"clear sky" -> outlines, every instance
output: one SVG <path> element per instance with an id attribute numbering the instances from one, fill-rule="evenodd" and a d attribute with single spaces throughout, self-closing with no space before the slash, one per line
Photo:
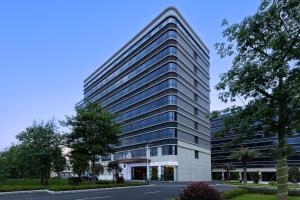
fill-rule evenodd
<path id="1" fill-rule="evenodd" d="M 221 109 L 227 107 L 217 97 L 217 92 L 213 89 L 219 79 L 219 75 L 230 68 L 230 59 L 221 60 L 213 48 L 213 43 L 222 41 L 222 34 L 221 21 L 226 18 L 231 22 L 239 22 L 245 17 L 254 13 L 259 5 L 259 0 L 127 0 L 64 0 L 32 1 L 0 0 L 0 7 L 0 143 L 0 150 L 9 146 L 12 142 L 16 142 L 15 135 L 32 124 L 33 120 L 64 119 L 64 115 L 74 115 L 74 104 L 83 98 L 83 80 L 101 64 L 120 48 L 154 18 L 168 6 L 176 6 L 181 13 L 210 49 L 211 65 L 210 69 L 211 77 L 211 110 Z"/>

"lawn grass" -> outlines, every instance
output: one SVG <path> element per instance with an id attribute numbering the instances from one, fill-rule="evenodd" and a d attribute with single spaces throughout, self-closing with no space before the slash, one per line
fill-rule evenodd
<path id="1" fill-rule="evenodd" d="M 127 182 L 118 184 L 111 181 L 101 181 L 96 184 L 95 185 L 88 181 L 83 182 L 78 185 L 70 185 L 66 179 L 50 179 L 49 182 L 48 186 L 44 186 L 40 185 L 40 181 L 37 179 L 18 179 L 16 180 L 5 180 L 1 182 L 0 183 L 0 192 L 22 191 L 35 190 L 47 189 L 53 191 L 79 190 L 88 189 L 109 188 L 117 187 L 136 186 L 143 185 L 146 183 L 134 182 Z"/>
<path id="2" fill-rule="evenodd" d="M 266 195 L 250 194 L 246 194 L 230 199 L 233 200 L 276 200 L 276 196 L 272 195 Z M 289 195 L 289 200 L 299 200 L 300 198 L 300 197 L 290 197 Z"/>
<path id="3" fill-rule="evenodd" d="M 224 184 L 235 185 L 250 186 L 264 186 L 271 187 L 275 187 L 277 186 L 273 186 L 269 184 L 265 184 L 259 183 L 258 184 L 252 183 L 248 183 L 246 184 L 235 181 L 225 181 L 223 182 Z M 300 188 L 300 185 L 298 184 L 299 185 L 295 184 L 289 184 L 289 188 Z"/>

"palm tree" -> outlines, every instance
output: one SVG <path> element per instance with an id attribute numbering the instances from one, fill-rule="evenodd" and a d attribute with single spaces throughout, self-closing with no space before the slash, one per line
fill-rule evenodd
<path id="1" fill-rule="evenodd" d="M 230 171 L 235 169 L 233 165 L 231 164 L 233 163 L 226 163 L 224 166 L 225 171 L 226 169 L 227 175 L 226 179 L 229 180 L 231 179 L 230 172 Z"/>
<path id="2" fill-rule="evenodd" d="M 240 161 L 242 162 L 243 170 L 243 181 L 246 185 L 247 181 L 247 174 L 246 176 L 247 168 L 247 163 L 251 161 L 259 156 L 259 151 L 258 151 L 254 149 L 250 149 L 242 147 L 239 151 L 233 152 L 230 156 L 231 159 L 235 159 Z"/>

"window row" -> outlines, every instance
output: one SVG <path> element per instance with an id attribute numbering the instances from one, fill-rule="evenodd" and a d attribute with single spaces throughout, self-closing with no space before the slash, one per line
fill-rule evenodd
<path id="1" fill-rule="evenodd" d="M 142 78 L 129 85 L 113 95 L 106 99 L 101 102 L 102 106 L 105 106 L 117 99 L 121 98 L 121 97 L 126 95 L 133 91 L 134 91 L 150 82 L 164 74 L 168 72 L 171 72 L 176 71 L 176 66 L 173 65 L 175 64 L 169 63 L 165 65 L 146 75 Z M 92 102 L 96 101 L 97 100 L 106 93 L 102 93 L 102 91 L 100 94 L 93 98 Z"/>
<path id="2" fill-rule="evenodd" d="M 177 155 L 177 146 L 175 145 L 165 145 L 167 146 L 162 146 L 162 155 Z"/>
<path id="3" fill-rule="evenodd" d="M 173 52 L 170 49 L 166 48 L 155 56 L 137 68 L 135 69 L 125 76 L 112 84 L 106 88 L 102 90 L 98 94 L 91 98 L 93 100 L 98 99 L 102 97 L 106 94 L 110 92 L 116 88 L 120 86 L 126 82 L 134 77 L 137 77 L 137 75 L 141 74 L 143 71 L 151 67 L 163 58 L 167 56 L 172 55 Z"/>
<path id="4" fill-rule="evenodd" d="M 121 122 L 144 114 L 154 110 L 163 106 L 170 105 L 175 105 L 177 101 L 176 100 L 176 96 L 166 96 L 161 98 L 144 105 L 136 108 L 120 115 L 115 118 L 117 122 Z"/>
<path id="5" fill-rule="evenodd" d="M 114 159 L 117 160 L 127 159 L 134 158 L 144 158 L 147 156 L 146 149 L 147 148 L 142 148 L 144 149 L 139 149 L 130 151 L 118 152 L 114 154 Z M 161 154 L 162 156 L 171 155 L 177 155 L 177 146 L 175 145 L 166 145 L 161 147 Z M 150 147 L 150 155 L 151 157 L 158 156 L 158 147 Z M 131 157 L 130 155 L 131 153 Z M 103 158 L 102 159 L 103 161 Z"/>
<path id="6" fill-rule="evenodd" d="M 140 52 L 129 60 L 124 64 L 113 72 L 108 76 L 107 76 L 101 81 L 96 85 L 92 87 L 87 91 L 85 92 L 85 96 L 87 97 L 93 93 L 105 84 L 120 74 L 142 58 L 149 54 L 149 53 L 160 45 L 167 40 L 176 38 L 176 32 L 174 31 L 168 31 L 158 38 L 153 42 L 146 47 Z M 121 79 L 120 81 L 123 82 L 128 80 L 128 77 L 125 76 L 124 80 Z M 132 77 L 135 74 L 131 74 Z"/>
<path id="7" fill-rule="evenodd" d="M 131 158 L 137 158 L 146 157 L 146 149 L 139 149 L 137 150 L 132 150 L 131 153 Z"/>
<path id="8" fill-rule="evenodd" d="M 201 57 L 204 63 L 205 62 L 208 66 L 209 64 L 207 60 L 208 58 L 209 60 L 209 55 L 205 52 L 201 46 L 199 45 L 198 44 L 194 39 L 185 29 L 175 18 L 171 19 L 173 20 L 173 23 L 175 23 L 179 29 L 180 30 L 182 31 L 193 45 L 198 47 L 202 50 L 201 55 Z M 202 54 L 202 53 L 205 54 L 205 58 Z"/>
<path id="9" fill-rule="evenodd" d="M 176 88 L 176 79 L 168 79 L 150 88 L 149 88 L 126 100 L 120 103 L 107 110 L 110 112 L 114 113 L 118 111 L 128 107 L 136 103 L 164 90 L 170 88 Z"/>
<path id="10" fill-rule="evenodd" d="M 177 113 L 175 112 L 166 112 L 152 117 L 129 124 L 122 127 L 122 133 L 125 133 L 137 130 L 143 128 L 153 125 L 165 122 L 172 121 L 176 121 L 177 119 Z"/>
<path id="11" fill-rule="evenodd" d="M 119 145 L 124 146 L 133 145 L 137 144 L 150 142 L 168 138 L 176 138 L 176 129 L 174 129 L 168 128 L 170 129 L 165 129 L 147 133 L 122 139 L 121 140 L 121 144 Z"/>
<path id="12" fill-rule="evenodd" d="M 91 82 L 92 79 L 96 79 L 100 77 L 111 69 L 117 64 L 123 60 L 124 58 L 130 54 L 140 46 L 152 36 L 158 32 L 161 29 L 173 21 L 171 18 L 169 18 L 165 20 L 157 26 L 140 40 L 136 43 L 120 56 L 116 59 L 108 66 L 102 69 L 102 71 L 100 71 L 100 73 L 94 75 L 87 80 L 85 86 L 87 87 L 93 83 L 94 82 Z"/>

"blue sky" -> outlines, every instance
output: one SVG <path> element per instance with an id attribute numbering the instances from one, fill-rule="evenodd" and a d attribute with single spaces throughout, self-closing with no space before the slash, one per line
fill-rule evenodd
<path id="1" fill-rule="evenodd" d="M 231 23 L 240 21 L 245 17 L 254 13 L 259 5 L 259 0 L 145 0 L 76 0 L 27 1 L 1 0 L 0 5 L 0 91 L 1 95 L 0 102 L 0 149 L 8 147 L 12 142 L 16 142 L 15 135 L 32 124 L 33 120 L 64 119 L 64 115 L 74 115 L 74 104 L 83 98 L 83 80 L 101 64 L 120 48 L 154 18 L 168 6 L 176 6 L 196 32 L 211 50 L 211 110 L 221 109 L 227 107 L 217 97 L 214 87 L 219 80 L 219 75 L 229 69 L 231 59 L 220 59 L 213 47 L 213 43 L 222 41 L 222 32 L 221 21 L 226 18 Z"/>

